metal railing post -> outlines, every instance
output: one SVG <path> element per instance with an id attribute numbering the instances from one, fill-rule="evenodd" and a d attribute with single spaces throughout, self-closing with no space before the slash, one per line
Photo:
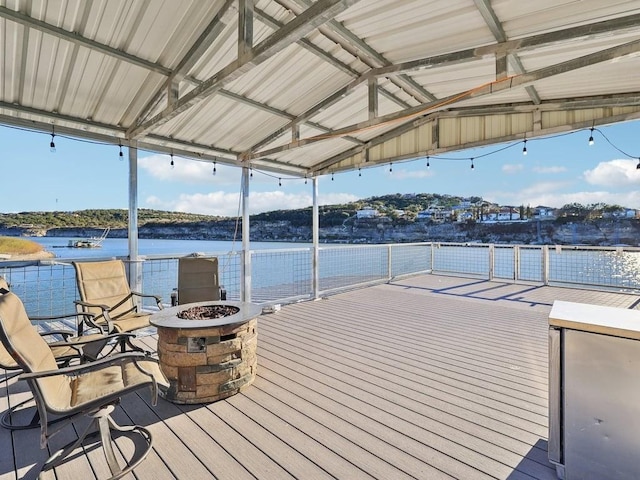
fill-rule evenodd
<path id="1" fill-rule="evenodd" d="M 520 265 L 520 246 L 514 246 L 514 252 L 513 279 L 514 281 L 518 281 L 519 279 Z"/>
<path id="2" fill-rule="evenodd" d="M 495 246 L 491 243 L 488 248 L 489 261 L 489 265 L 488 280 L 492 281 L 494 277 L 494 270 L 495 264 L 494 266 L 495 258 Z"/>
<path id="3" fill-rule="evenodd" d="M 392 281 L 392 246 L 390 243 L 387 248 L 388 254 L 387 252 L 388 257 L 387 262 L 387 273 L 388 281 Z"/>
<path id="4" fill-rule="evenodd" d="M 549 249 L 547 245 L 542 247 L 542 277 L 543 285 L 549 285 Z"/>

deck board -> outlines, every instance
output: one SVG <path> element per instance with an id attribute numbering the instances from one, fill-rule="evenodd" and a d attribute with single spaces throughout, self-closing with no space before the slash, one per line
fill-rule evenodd
<path id="1" fill-rule="evenodd" d="M 259 317 L 258 376 L 253 386 L 228 399 L 205 405 L 176 405 L 160 399 L 154 408 L 146 391 L 125 396 L 113 415 L 122 424 L 138 423 L 147 426 L 155 437 L 153 451 L 129 478 L 156 480 L 192 478 L 243 479 L 456 479 L 554 480 L 556 470 L 547 462 L 547 319 L 554 299 L 630 308 L 637 304 L 639 297 L 632 295 L 433 275 L 423 275 L 333 295 L 324 300 L 287 305 L 280 312 Z M 49 451 L 38 449 L 39 430 L 9 432 L 0 430 L 0 479 L 35 478 Z M 52 471 L 46 478 L 106 478 L 109 472 L 99 449 L 88 449 Z M 29 394 L 24 385 L 11 380 L 9 390 L 0 385 L 0 409 Z M 77 435 L 70 426 L 52 441 L 53 449 Z M 155 349 L 156 336 L 144 336 L 137 341 Z M 118 440 L 118 455 L 130 453 L 132 445 Z"/>

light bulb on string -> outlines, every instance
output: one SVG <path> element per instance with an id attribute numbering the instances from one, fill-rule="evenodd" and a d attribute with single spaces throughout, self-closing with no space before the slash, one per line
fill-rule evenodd
<path id="1" fill-rule="evenodd" d="M 527 141 L 528 140 L 524 139 L 524 144 L 522 152 L 523 155 L 526 156 L 528 152 L 527 151 Z"/>
<path id="2" fill-rule="evenodd" d="M 253 177 L 253 170 L 251 166 L 250 168 L 250 176 L 249 176 L 251 180 Z"/>
<path id="3" fill-rule="evenodd" d="M 362 176 L 361 172 L 361 168 L 359 166 L 358 171 L 358 176 L 360 177 Z"/>
<path id="4" fill-rule="evenodd" d="M 430 158 L 428 155 L 426 158 L 427 161 L 426 166 L 427 169 L 430 169 Z"/>
<path id="5" fill-rule="evenodd" d="M 392 173 L 392 163 L 388 164 L 390 165 L 389 168 L 389 172 Z"/>
<path id="6" fill-rule="evenodd" d="M 216 162 L 214 160 L 213 165 L 213 176 L 215 176 L 217 172 L 216 166 Z"/>
<path id="7" fill-rule="evenodd" d="M 50 145 L 50 151 L 51 153 L 55 153 L 56 151 L 56 146 L 54 141 L 55 135 L 55 128 L 56 127 L 52 126 L 51 140 Z"/>
<path id="8" fill-rule="evenodd" d="M 590 130 L 590 136 L 588 140 L 588 145 L 591 146 L 594 144 L 593 131 L 594 133 L 594 127 L 591 127 Z"/>
<path id="9" fill-rule="evenodd" d="M 331 177 L 331 181 L 334 181 L 334 174 L 332 171 Z"/>
<path id="10" fill-rule="evenodd" d="M 282 187 L 281 178 L 280 177 L 278 178 L 279 182 L 279 187 Z"/>
<path id="11" fill-rule="evenodd" d="M 123 156 L 122 145 L 120 141 L 119 142 L 119 158 L 122 162 L 123 159 Z"/>
<path id="12" fill-rule="evenodd" d="M 307 181 L 308 181 L 306 174 L 304 177 L 304 181 L 305 185 L 307 185 Z"/>
<path id="13" fill-rule="evenodd" d="M 636 168 L 639 170 L 640 170 L 640 158 L 638 158 L 638 163 Z"/>
<path id="14" fill-rule="evenodd" d="M 471 161 L 471 165 L 470 168 L 472 169 L 476 168 L 474 166 L 474 159 L 473 157 L 469 160 Z"/>
<path id="15" fill-rule="evenodd" d="M 171 160 L 170 161 L 170 166 L 173 168 L 175 164 L 174 163 L 173 154 L 171 151 L 170 156 Z"/>

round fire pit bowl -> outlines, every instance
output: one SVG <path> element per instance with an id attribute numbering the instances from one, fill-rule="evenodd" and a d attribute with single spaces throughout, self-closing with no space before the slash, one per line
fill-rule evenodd
<path id="1" fill-rule="evenodd" d="M 260 307 L 250 303 L 227 301 L 210 301 L 180 305 L 162 310 L 151 315 L 150 323 L 158 329 L 158 352 L 160 367 L 170 383 L 170 388 L 164 395 L 166 399 L 175 403 L 190 404 L 213 402 L 233 395 L 252 384 L 255 379 L 257 364 L 257 318 L 261 313 Z"/>

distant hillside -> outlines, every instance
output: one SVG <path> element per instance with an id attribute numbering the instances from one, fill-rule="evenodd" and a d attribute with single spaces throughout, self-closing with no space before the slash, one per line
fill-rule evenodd
<path id="1" fill-rule="evenodd" d="M 89 209 L 77 211 L 29 212 L 0 214 L 0 227 L 8 228 L 15 227 L 31 227 L 37 229 L 66 228 L 127 228 L 128 211 L 124 209 Z M 383 214 L 390 214 L 397 210 L 403 210 L 409 214 L 416 213 L 434 204 L 445 207 L 455 205 L 461 201 L 461 197 L 423 193 L 421 194 L 394 194 L 369 198 L 347 204 L 324 206 L 320 207 L 321 224 L 326 226 L 341 225 L 344 220 L 355 215 L 356 211 L 366 206 L 373 207 Z M 151 224 L 157 225 L 164 224 L 209 222 L 229 219 L 226 217 L 215 216 L 148 209 L 138 209 L 138 222 L 140 226 Z M 288 221 L 293 226 L 305 226 L 311 224 L 311 207 L 301 209 L 272 211 L 250 216 L 252 220 L 269 222 Z M 481 197 L 472 197 L 471 201 L 481 201 Z"/>
<path id="2" fill-rule="evenodd" d="M 43 229 L 67 227 L 80 228 L 126 228 L 128 221 L 128 211 L 124 209 L 90 209 L 78 211 L 28 212 L 0 214 L 0 225 L 6 228 L 13 227 L 31 227 L 37 229 Z M 148 209 L 138 209 L 138 221 L 141 226 L 147 223 L 177 223 L 192 222 L 215 221 L 222 217 L 176 212 L 163 211 Z"/>

